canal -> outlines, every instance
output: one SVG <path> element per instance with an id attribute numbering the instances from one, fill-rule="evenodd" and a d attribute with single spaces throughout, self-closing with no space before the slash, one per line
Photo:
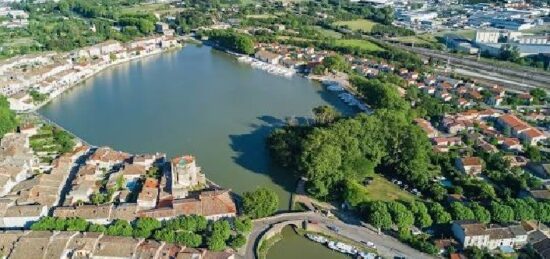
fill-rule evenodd
<path id="1" fill-rule="evenodd" d="M 206 46 L 189 45 L 180 50 L 145 58 L 108 69 L 58 97 L 38 112 L 94 145 L 107 145 L 116 149 L 132 153 L 165 152 L 169 157 L 185 154 L 195 155 L 206 176 L 215 182 L 238 193 L 255 189 L 259 186 L 269 187 L 279 194 L 282 209 L 288 209 L 289 192 L 295 189 L 296 178 L 292 173 L 271 163 L 265 144 L 265 138 L 273 128 L 282 125 L 287 117 L 312 117 L 311 109 L 320 105 L 333 105 L 346 114 L 352 111 L 332 93 L 326 92 L 319 84 L 298 76 L 288 78 L 272 75 L 238 62 L 234 57 Z"/>
<path id="2" fill-rule="evenodd" d="M 291 226 L 287 226 L 281 231 L 282 239 L 273 245 L 268 252 L 267 259 L 280 259 L 301 258 L 330 259 L 341 259 L 352 258 L 344 254 L 334 251 L 323 245 L 312 241 L 296 233 Z"/>

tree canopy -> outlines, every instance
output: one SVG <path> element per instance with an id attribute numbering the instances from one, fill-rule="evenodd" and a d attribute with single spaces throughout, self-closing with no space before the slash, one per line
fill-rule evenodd
<path id="1" fill-rule="evenodd" d="M 266 188 L 262 187 L 250 192 L 245 192 L 243 195 L 243 212 L 247 215 L 254 219 L 269 216 L 276 212 L 278 208 L 279 204 L 279 200 L 277 194 L 273 191 Z"/>

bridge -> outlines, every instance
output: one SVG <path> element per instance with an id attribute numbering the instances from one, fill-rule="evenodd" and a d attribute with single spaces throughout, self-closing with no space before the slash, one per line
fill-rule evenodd
<path id="1" fill-rule="evenodd" d="M 245 251 L 244 258 L 249 259 L 258 259 L 257 251 L 262 241 L 279 233 L 285 226 L 292 225 L 298 227 L 303 227 L 304 222 L 311 221 L 316 223 L 316 228 L 326 233 L 336 234 L 358 242 L 372 242 L 376 244 L 378 253 L 384 257 L 405 256 L 409 258 L 434 258 L 434 257 L 414 249 L 392 237 L 378 234 L 375 230 L 357 223 L 349 223 L 336 219 L 328 218 L 320 214 L 312 212 L 298 212 L 294 213 L 284 213 L 269 217 L 256 220 L 253 221 L 253 230 L 249 236 Z M 338 234 L 327 228 L 327 226 L 334 226 L 339 229 Z"/>

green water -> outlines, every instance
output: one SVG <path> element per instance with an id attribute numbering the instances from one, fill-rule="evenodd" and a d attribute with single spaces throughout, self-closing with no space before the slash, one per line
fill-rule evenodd
<path id="1" fill-rule="evenodd" d="M 233 57 L 205 46 L 189 45 L 181 50 L 150 57 L 107 69 L 81 85 L 63 94 L 39 111 L 43 115 L 71 131 L 93 145 L 107 145 L 116 149 L 132 153 L 163 152 L 170 156 L 189 154 L 195 155 L 208 178 L 225 187 L 240 193 L 254 189 L 258 186 L 266 186 L 277 191 L 281 200 L 281 208 L 288 208 L 289 192 L 294 190 L 296 179 L 291 173 L 271 163 L 265 145 L 265 138 L 273 128 L 281 125 L 288 116 L 302 117 L 311 115 L 311 109 L 319 105 L 332 104 L 345 113 L 352 112 L 332 93 L 325 91 L 319 84 L 298 76 L 286 78 L 269 74 L 240 63 Z"/>
<path id="2" fill-rule="evenodd" d="M 277 242 L 268 252 L 267 259 L 291 259 L 295 258 L 308 259 L 334 259 L 343 258 L 341 259 L 351 258 L 344 254 L 336 252 L 321 244 L 312 241 L 298 234 L 289 225 L 282 230 L 283 239 Z"/>

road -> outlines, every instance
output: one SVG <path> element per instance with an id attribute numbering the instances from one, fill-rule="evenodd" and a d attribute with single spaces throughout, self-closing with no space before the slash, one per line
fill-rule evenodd
<path id="1" fill-rule="evenodd" d="M 267 218 L 254 221 L 254 227 L 249 237 L 249 241 L 247 244 L 245 258 L 255 259 L 255 250 L 258 244 L 259 238 L 263 233 L 269 229 L 271 225 L 287 221 L 304 220 L 310 220 L 315 221 L 324 228 L 328 230 L 327 225 L 336 225 L 340 230 L 338 234 L 358 242 L 365 242 L 369 241 L 374 243 L 377 247 L 380 256 L 392 258 L 395 256 L 405 256 L 408 258 L 433 258 L 433 257 L 412 248 L 404 244 L 392 237 L 385 235 L 380 235 L 376 232 L 363 226 L 353 224 L 349 224 L 337 219 L 332 219 L 313 212 L 302 212 L 298 213 L 287 213 Z"/>

